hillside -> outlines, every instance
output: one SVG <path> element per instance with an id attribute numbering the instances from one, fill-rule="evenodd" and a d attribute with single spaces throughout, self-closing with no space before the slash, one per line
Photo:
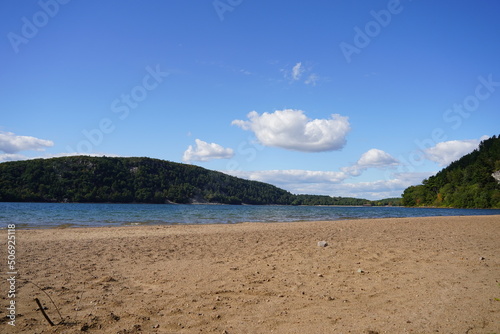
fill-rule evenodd
<path id="1" fill-rule="evenodd" d="M 424 180 L 422 185 L 412 186 L 406 189 L 403 194 L 403 205 L 408 206 L 430 206 L 464 208 L 500 208 L 500 182 L 494 177 L 500 170 L 500 137 L 493 136 L 492 138 L 485 140 L 481 142 L 478 149 L 464 156 L 439 172 L 436 175 Z"/>
<path id="2" fill-rule="evenodd" d="M 196 166 L 148 158 L 122 158 L 74 156 L 61 158 L 41 159 L 0 163 L 0 201 L 9 202 L 88 202 L 97 203 L 101 202 L 118 203 L 211 203 L 234 204 L 333 205 L 361 205 L 370 201 L 361 199 L 308 195 L 294 195 L 282 189 L 266 183 L 245 180 Z"/>

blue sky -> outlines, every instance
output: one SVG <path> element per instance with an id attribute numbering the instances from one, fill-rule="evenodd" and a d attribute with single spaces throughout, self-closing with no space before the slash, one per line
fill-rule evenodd
<path id="1" fill-rule="evenodd" d="M 358 197 L 373 199 L 397 196 L 409 185 L 416 184 L 477 147 L 480 140 L 499 133 L 500 87 L 500 3 L 494 0 L 441 2 L 427 0 L 375 1 L 283 1 L 213 0 L 190 2 L 180 0 L 164 1 L 114 1 L 40 0 L 2 2 L 0 13 L 0 93 L 0 161 L 82 154 L 117 156 L 144 156 L 193 164 L 245 178 L 272 183 L 293 192 Z"/>

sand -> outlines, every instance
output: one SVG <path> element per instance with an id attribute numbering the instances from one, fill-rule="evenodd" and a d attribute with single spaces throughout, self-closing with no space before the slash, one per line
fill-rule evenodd
<path id="1" fill-rule="evenodd" d="M 11 326 L 4 316 L 9 302 L 7 280 L 2 280 L 0 301 L 2 305 L 1 333 L 292 333 L 500 333 L 500 216 L 379 219 L 319 222 L 277 223 L 248 223 L 229 225 L 107 227 L 16 231 L 16 327 Z M 49 326 L 33 299 L 38 297 L 55 326 Z M 6 230 L 1 230 L 2 258 L 6 258 Z M 327 241 L 327 247 L 318 247 L 318 241 Z M 52 298 L 61 313 L 61 318 L 48 296 Z"/>

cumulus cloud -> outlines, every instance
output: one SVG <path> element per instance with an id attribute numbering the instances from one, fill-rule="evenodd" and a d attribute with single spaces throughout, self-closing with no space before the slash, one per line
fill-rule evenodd
<path id="1" fill-rule="evenodd" d="M 339 150 L 342 149 L 346 142 L 345 138 L 350 129 L 350 125 L 347 117 L 336 114 L 332 114 L 330 119 L 311 119 L 306 116 L 302 110 L 287 109 L 283 110 L 277 110 L 273 113 L 264 113 L 260 115 L 255 111 L 250 112 L 247 116 L 249 120 L 234 120 L 231 125 L 236 125 L 243 129 L 252 131 L 262 145 L 282 148 L 292 150 L 306 152 L 315 152 Z"/>
<path id="2" fill-rule="evenodd" d="M 371 149 L 364 153 L 363 153 L 359 160 L 358 159 L 357 165 L 368 168 L 378 168 L 390 166 L 395 166 L 400 164 L 400 162 L 389 154 L 381 150 L 377 149 Z"/>
<path id="3" fill-rule="evenodd" d="M 0 150 L 8 154 L 13 154 L 17 153 L 21 151 L 33 150 L 38 151 L 42 151 L 46 148 L 54 145 L 53 141 L 40 139 L 34 137 L 28 136 L 18 136 L 13 133 L 9 132 L 0 132 Z"/>
<path id="4" fill-rule="evenodd" d="M 347 173 L 353 176 L 358 176 L 365 170 L 369 168 L 382 168 L 391 167 L 395 166 L 400 165 L 400 162 L 389 154 L 381 150 L 377 149 L 371 149 L 366 152 L 362 154 L 360 158 L 356 163 L 351 166 L 341 168 L 342 171 Z"/>
<path id="5" fill-rule="evenodd" d="M 433 147 L 428 148 L 424 152 L 427 159 L 436 162 L 441 166 L 445 166 L 478 148 L 481 141 L 490 138 L 487 136 L 483 136 L 479 139 L 463 140 L 455 140 L 442 142 L 438 143 Z"/>
<path id="6" fill-rule="evenodd" d="M 195 141 L 196 145 L 194 148 L 191 144 L 188 148 L 184 153 L 183 158 L 183 162 L 200 161 L 205 162 L 210 160 L 217 159 L 228 159 L 234 157 L 234 151 L 229 148 L 225 148 L 218 144 L 214 143 L 208 143 L 202 140 L 196 139 Z"/>

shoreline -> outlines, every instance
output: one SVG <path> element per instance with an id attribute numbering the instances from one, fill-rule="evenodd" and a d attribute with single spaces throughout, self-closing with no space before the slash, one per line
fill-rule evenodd
<path id="1" fill-rule="evenodd" d="M 15 224 L 17 230 L 60 230 L 77 229 L 100 228 L 121 228 L 144 227 L 167 226 L 202 226 L 221 225 L 226 226 L 242 224 L 286 224 L 305 223 L 328 222 L 353 221 L 365 220 L 402 219 L 427 218 L 450 217 L 479 217 L 496 216 L 500 218 L 500 214 L 495 214 L 493 215 L 447 215 L 425 216 L 392 217 L 346 217 L 348 218 L 341 217 L 334 220 L 304 220 L 282 221 L 272 221 L 268 222 L 256 221 L 245 221 L 226 223 L 228 222 L 198 223 L 160 223 L 138 222 L 122 223 L 119 225 L 99 225 L 95 226 L 89 225 L 81 225 L 69 223 L 58 225 L 44 226 L 46 225 L 28 227 L 24 226 L 19 227 L 19 224 Z M 8 229 L 5 226 L 0 227 L 0 231 Z M 420 207 L 423 208 L 435 209 L 430 207 Z M 473 211 L 478 209 L 469 209 Z M 494 211 L 499 209 L 490 209 Z M 487 209 L 479 209 L 483 211 Z"/>
<path id="2" fill-rule="evenodd" d="M 90 333 L 237 333 L 305 333 L 309 332 L 398 333 L 499 333 L 500 301 L 500 217 L 496 215 L 368 219 L 283 223 L 253 223 L 198 225 L 167 225 L 29 230 L 17 230 L 16 333 L 49 333 L 83 332 Z M 48 325 L 33 300 L 38 297 L 55 323 L 62 321 L 45 293 L 49 294 L 60 310 L 64 323 L 53 326 Z M 1 291 L 9 291 L 4 279 Z M 319 241 L 327 241 L 327 247 L 318 246 Z M 3 317 L 0 327 L 9 326 Z M 5 239 L 7 232 L 0 231 L 0 236 Z M 6 294 L 1 300 L 7 306 Z"/>

